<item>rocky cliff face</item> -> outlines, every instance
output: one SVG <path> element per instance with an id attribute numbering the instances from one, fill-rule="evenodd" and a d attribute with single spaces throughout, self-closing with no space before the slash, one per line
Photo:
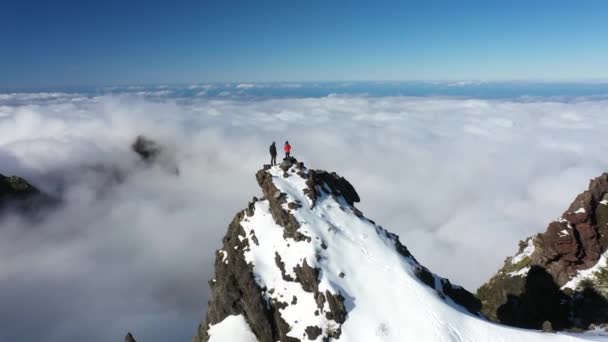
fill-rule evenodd
<path id="1" fill-rule="evenodd" d="M 261 199 L 254 197 L 245 209 L 236 214 L 225 235 L 222 248 L 216 252 L 215 275 L 210 282 L 212 293 L 206 317 L 194 338 L 195 342 L 220 341 L 223 329 L 239 320 L 228 317 L 242 317 L 256 340 L 264 342 L 285 341 L 325 341 L 345 335 L 353 340 L 367 340 L 364 334 L 353 337 L 354 326 L 363 321 L 370 327 L 374 336 L 388 336 L 391 332 L 391 320 L 408 320 L 392 311 L 404 309 L 399 301 L 402 295 L 416 296 L 416 285 L 428 289 L 434 298 L 470 315 L 478 315 L 481 304 L 471 293 L 435 275 L 417 262 L 397 236 L 385 230 L 364 216 L 354 205 L 360 198 L 353 186 L 345 179 L 334 173 L 309 169 L 293 158 L 277 167 L 266 166 L 255 175 L 263 194 Z M 237 328 L 229 328 L 230 340 L 234 340 Z M 387 316 L 385 321 L 374 323 L 383 316 Z M 343 328 L 350 321 L 350 329 Z M 382 293 L 384 287 L 391 293 Z"/>
<path id="2" fill-rule="evenodd" d="M 501 270 L 478 290 L 478 296 L 483 304 L 483 312 L 487 317 L 500 322 L 516 326 L 532 328 L 540 328 L 543 322 L 550 321 L 554 329 L 563 329 L 572 327 L 586 329 L 591 324 L 604 323 L 608 322 L 608 306 L 605 298 L 608 288 L 608 271 L 604 254 L 608 248 L 608 174 L 606 173 L 591 181 L 588 190 L 578 195 L 561 217 L 549 224 L 545 232 L 522 241 L 517 254 L 506 259 L 505 263 Z"/>

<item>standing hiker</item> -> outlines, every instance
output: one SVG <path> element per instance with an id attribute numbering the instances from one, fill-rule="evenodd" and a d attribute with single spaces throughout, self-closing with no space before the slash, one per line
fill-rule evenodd
<path id="1" fill-rule="evenodd" d="M 288 141 L 286 141 L 284 146 L 285 158 L 285 159 L 289 159 L 290 157 L 291 146 L 290 145 Z"/>
<path id="2" fill-rule="evenodd" d="M 271 160 L 271 166 L 277 165 L 276 162 L 276 157 L 277 153 L 275 141 L 274 143 L 274 140 L 270 146 L 270 150 Z"/>

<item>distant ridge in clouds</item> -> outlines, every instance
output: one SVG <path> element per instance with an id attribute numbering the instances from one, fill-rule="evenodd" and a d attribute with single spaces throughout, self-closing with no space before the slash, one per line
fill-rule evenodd
<path id="1" fill-rule="evenodd" d="M 551 98 L 557 101 L 566 101 L 584 98 L 608 98 L 608 82 L 567 83 L 553 82 L 528 82 L 524 81 L 498 82 L 474 80 L 462 81 L 410 81 L 406 82 L 390 81 L 358 82 L 279 82 L 203 83 L 184 85 L 142 85 L 78 88 L 43 89 L 47 97 L 53 94 L 78 94 L 92 96 L 133 94 L 146 97 L 178 98 L 185 99 L 196 97 L 202 97 L 211 99 L 219 97 L 229 97 L 235 99 L 267 99 L 278 98 L 325 97 L 331 94 L 350 95 L 386 96 L 447 97 L 489 99 L 505 99 L 525 101 Z M 22 90 L 3 92 L 0 88 L 0 97 L 15 96 L 41 96 L 39 91 L 26 91 Z"/>
<path id="2" fill-rule="evenodd" d="M 522 238 L 543 229 L 593 177 L 608 169 L 606 133 L 608 101 L 599 88 L 579 91 L 565 97 L 483 98 L 470 93 L 462 98 L 439 96 L 377 96 L 389 90 L 374 90 L 370 84 L 357 84 L 336 90 L 338 85 L 303 84 L 301 88 L 271 87 L 244 89 L 240 96 L 233 84 L 208 86 L 120 88 L 99 92 L 10 93 L 0 95 L 0 173 L 21 175 L 45 191 L 57 190 L 58 174 L 70 180 L 62 192 L 66 205 L 34 230 L 17 217 L 5 217 L 0 226 L 0 340 L 42 340 L 51 342 L 80 339 L 96 342 L 120 340 L 128 330 L 144 341 L 189 340 L 205 308 L 214 252 L 233 215 L 257 188 L 252 173 L 268 161 L 267 148 L 271 141 L 290 140 L 294 155 L 308 164 L 340 172 L 351 181 L 364 200 L 360 209 L 399 236 L 417 258 L 430 268 L 472 289 L 489 277 Z M 160 167 L 141 167 L 129 147 L 139 133 L 170 147 L 181 173 L 177 178 Z M 82 172 L 83 166 L 105 165 L 128 171 L 129 176 L 118 186 L 106 186 L 96 172 Z M 495 92 L 484 84 L 481 93 Z M 366 89 L 370 96 L 354 96 Z M 216 95 L 222 92 L 231 92 L 223 99 Z"/>

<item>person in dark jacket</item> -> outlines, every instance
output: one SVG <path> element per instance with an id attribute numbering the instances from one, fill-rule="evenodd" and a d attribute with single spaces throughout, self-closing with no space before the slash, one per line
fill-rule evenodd
<path id="1" fill-rule="evenodd" d="M 270 146 L 271 164 L 271 166 L 277 165 L 276 162 L 276 158 L 277 154 L 276 145 L 274 140 Z"/>
<path id="2" fill-rule="evenodd" d="M 289 159 L 290 157 L 291 146 L 290 145 L 288 141 L 286 141 L 284 146 L 285 158 L 285 159 Z"/>

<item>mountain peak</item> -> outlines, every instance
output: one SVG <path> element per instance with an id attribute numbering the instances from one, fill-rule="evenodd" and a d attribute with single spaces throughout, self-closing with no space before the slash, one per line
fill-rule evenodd
<path id="1" fill-rule="evenodd" d="M 576 338 L 567 334 L 547 334 L 540 331 L 516 329 L 491 323 L 480 312 L 482 303 L 468 291 L 435 274 L 420 264 L 396 236 L 364 216 L 355 204 L 361 200 L 353 185 L 335 172 L 309 169 L 302 163 L 292 158 L 276 166 L 265 165 L 255 176 L 264 196 L 252 200 L 244 210 L 238 212 L 228 227 L 222 246 L 216 253 L 214 278 L 210 281 L 211 295 L 206 316 L 194 338 L 194 342 L 252 342 L 345 341 L 356 342 L 379 341 L 397 342 L 408 341 L 570 341 Z M 526 292 L 522 298 L 548 298 L 559 301 L 564 293 L 555 285 L 547 287 L 547 282 L 553 282 L 551 275 L 540 266 L 533 265 L 527 272 L 530 281 L 522 285 Z M 597 203 L 603 201 L 604 178 L 593 183 L 589 194 L 578 199 L 591 214 L 597 212 Z M 521 255 L 510 260 L 525 264 L 537 251 L 535 242 L 528 240 L 522 247 Z M 560 320 L 548 320 L 539 322 L 539 329 L 562 328 Z M 534 312 L 542 316 L 548 311 L 562 312 L 542 301 Z M 573 206 L 572 211 L 582 224 L 587 222 Z"/>
<path id="2" fill-rule="evenodd" d="M 452 285 L 449 280 L 437 276 L 418 263 L 396 235 L 389 232 L 365 217 L 354 205 L 360 198 L 354 187 L 343 177 L 334 172 L 309 169 L 292 157 L 277 166 L 266 165 L 255 174 L 263 195 L 261 199 L 254 197 L 245 210 L 238 213 L 230 224 L 221 249 L 216 252 L 215 276 L 210 282 L 212 293 L 205 322 L 200 325 L 195 341 L 220 341 L 228 330 L 233 341 L 236 331 L 244 331 L 244 340 L 254 335 L 253 341 L 326 341 L 340 338 L 357 341 L 366 341 L 379 336 L 392 336 L 399 341 L 408 328 L 402 324 L 409 305 L 423 307 L 423 298 L 428 297 L 455 312 L 476 319 L 481 305 L 475 297 L 461 287 Z M 427 315 L 413 315 L 410 324 L 426 324 Z M 363 326 L 372 327 L 364 331 Z"/>

